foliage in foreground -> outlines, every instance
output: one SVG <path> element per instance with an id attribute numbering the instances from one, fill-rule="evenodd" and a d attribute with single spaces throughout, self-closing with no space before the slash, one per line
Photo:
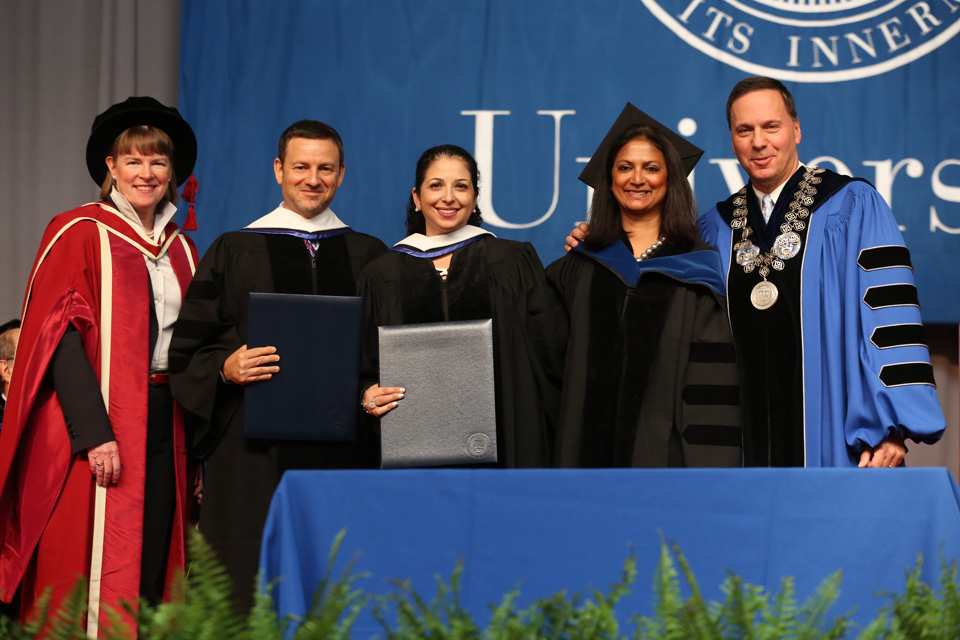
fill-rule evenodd
<path id="1" fill-rule="evenodd" d="M 622 629 L 615 608 L 632 587 L 638 571 L 633 554 L 625 562 L 622 578 L 605 592 L 591 588 L 586 594 L 561 591 L 521 607 L 519 587 L 508 593 L 492 609 L 486 628 L 480 626 L 459 600 L 463 563 L 458 563 L 448 583 L 438 576 L 436 595 L 427 600 L 405 583 L 397 582 L 393 593 L 380 596 L 366 595 L 356 583 L 367 575 L 354 573 L 352 560 L 337 578 L 331 573 L 345 532 L 336 537 L 328 557 L 328 569 L 317 590 L 310 610 L 302 619 L 277 616 L 269 592 L 257 594 L 253 608 L 243 616 L 232 605 L 233 585 L 208 544 L 195 531 L 190 538 L 191 567 L 172 602 L 153 607 L 140 604 L 139 637 L 148 640 L 194 640 L 232 638 L 240 640 L 347 640 L 359 615 L 367 608 L 382 627 L 385 640 L 627 640 L 729 640 L 747 638 L 758 640 L 823 640 L 845 638 L 852 625 L 848 614 L 832 617 L 828 614 L 840 594 L 840 571 L 826 578 L 812 595 L 799 604 L 792 577 L 784 578 L 775 592 L 746 582 L 730 573 L 721 586 L 723 602 L 707 602 L 689 564 L 677 546 L 663 543 L 653 585 L 654 609 L 651 617 L 633 616 L 629 633 Z M 882 594 L 891 600 L 857 637 L 861 640 L 955 640 L 960 637 L 960 597 L 957 562 L 942 559 L 938 590 L 921 580 L 922 557 L 906 573 L 906 588 L 903 594 Z M 85 618 L 85 585 L 80 582 L 53 615 L 48 637 L 57 640 L 84 638 L 82 622 Z M 34 638 L 42 626 L 37 620 L 22 626 L 0 615 L 0 638 L 15 640 Z M 115 612 L 107 612 L 116 623 L 102 636 L 112 640 L 129 637 Z M 50 614 L 49 597 L 38 602 L 38 620 L 46 620 Z"/>

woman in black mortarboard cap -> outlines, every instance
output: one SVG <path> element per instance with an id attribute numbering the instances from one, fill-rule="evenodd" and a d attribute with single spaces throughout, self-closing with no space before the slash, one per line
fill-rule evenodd
<path id="1" fill-rule="evenodd" d="M 137 623 L 120 605 L 125 600 L 135 608 L 140 597 L 156 603 L 163 597 L 168 579 L 183 569 L 185 525 L 192 487 L 186 467 L 186 443 L 182 423 L 166 382 L 166 354 L 172 328 L 198 258 L 194 247 L 174 222 L 178 185 L 190 177 L 196 157 L 196 136 L 177 110 L 148 97 L 132 97 L 100 114 L 94 121 L 86 152 L 87 170 L 101 190 L 100 200 L 56 216 L 47 227 L 28 283 L 17 360 L 0 440 L 0 591 L 7 602 L 20 590 L 21 617 L 25 619 L 44 590 L 51 587 L 53 611 L 81 575 L 89 578 L 87 633 L 96 638 L 101 624 L 109 625 L 108 606 L 134 631 Z"/>
<path id="2" fill-rule="evenodd" d="M 551 327 L 559 315 L 548 313 L 546 284 L 542 264 L 531 244 L 501 239 L 480 228 L 481 218 L 477 205 L 479 180 L 477 163 L 467 151 L 456 145 L 442 145 L 424 151 L 417 164 L 414 184 L 407 208 L 407 237 L 363 269 L 357 287 L 364 299 L 366 331 L 363 366 L 363 410 L 377 418 L 391 410 L 404 411 L 402 380 L 387 380 L 379 387 L 377 327 L 382 326 L 493 318 L 496 411 L 496 448 L 499 467 L 544 467 L 550 465 L 552 425 L 556 415 L 560 369 L 555 350 L 547 345 L 560 334 Z M 464 363 L 462 376 L 469 381 L 471 374 L 470 363 Z"/>
<path id="3" fill-rule="evenodd" d="M 727 316 L 719 255 L 699 239 L 695 198 L 686 177 L 703 152 L 628 103 L 579 178 L 595 189 L 591 206 L 589 234 L 581 246 L 547 267 L 547 278 L 569 319 L 560 420 L 556 443 L 556 465 L 563 467 L 717 467 L 741 465 L 741 437 L 736 358 Z"/>

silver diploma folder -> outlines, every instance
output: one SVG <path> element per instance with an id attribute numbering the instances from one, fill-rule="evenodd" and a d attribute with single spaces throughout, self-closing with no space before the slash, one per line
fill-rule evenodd
<path id="1" fill-rule="evenodd" d="M 481 320 L 379 327 L 380 386 L 403 386 L 406 391 L 398 406 L 381 418 L 381 468 L 415 467 L 497 463 L 497 455 L 492 320 Z"/>

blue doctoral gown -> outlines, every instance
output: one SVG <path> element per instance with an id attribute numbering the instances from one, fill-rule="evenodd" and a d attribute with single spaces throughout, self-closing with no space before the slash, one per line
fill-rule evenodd
<path id="1" fill-rule="evenodd" d="M 804 467 L 856 467 L 863 447 L 876 447 L 893 431 L 918 442 L 933 443 L 941 437 L 946 423 L 936 393 L 928 349 L 923 339 L 920 312 L 908 253 L 890 208 L 875 189 L 863 181 L 850 181 L 836 191 L 810 215 L 803 253 L 800 280 L 800 343 L 802 347 L 802 387 Z M 729 305 L 750 303 L 729 298 L 730 269 L 742 269 L 733 258 L 732 247 L 741 237 L 715 207 L 700 218 L 702 238 L 718 250 L 727 284 Z M 738 350 L 750 350 L 751 344 L 739 344 Z M 793 196 L 784 189 L 781 199 Z"/>

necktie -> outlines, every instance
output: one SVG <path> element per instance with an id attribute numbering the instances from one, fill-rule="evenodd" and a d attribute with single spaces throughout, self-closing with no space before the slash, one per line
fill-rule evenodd
<path id="1" fill-rule="evenodd" d="M 762 212 L 765 222 L 769 222 L 769 220 L 773 210 L 774 204 L 772 197 L 769 195 L 763 195 L 762 200 Z"/>

